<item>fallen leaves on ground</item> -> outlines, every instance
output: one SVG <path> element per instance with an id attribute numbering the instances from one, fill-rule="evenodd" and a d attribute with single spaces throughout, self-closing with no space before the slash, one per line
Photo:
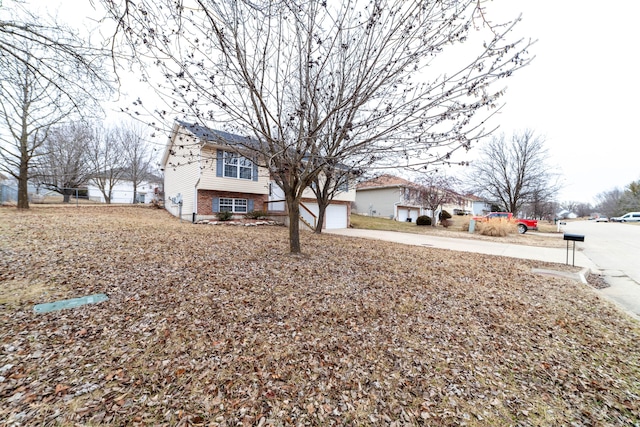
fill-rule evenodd
<path id="1" fill-rule="evenodd" d="M 162 211 L 145 208 L 73 207 L 22 210 L 0 209 L 0 418 L 6 425 L 215 425 L 224 426 L 341 425 L 523 425 L 638 425 L 640 418 L 640 329 L 636 322 L 599 297 L 594 289 L 571 280 L 533 275 L 530 268 L 544 266 L 539 263 L 373 241 L 302 233 L 303 256 L 288 255 L 287 230 L 283 227 L 214 227 L 181 222 Z M 109 301 L 45 314 L 34 313 L 33 304 L 106 292 Z"/>

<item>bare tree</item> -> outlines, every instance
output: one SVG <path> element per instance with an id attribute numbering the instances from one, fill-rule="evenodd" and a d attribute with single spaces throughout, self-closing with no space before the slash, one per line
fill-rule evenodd
<path id="1" fill-rule="evenodd" d="M 326 159 L 325 163 L 321 168 L 321 173 L 316 176 L 313 181 L 311 187 L 315 195 L 318 206 L 318 216 L 315 231 L 316 234 L 321 234 L 327 208 L 337 195 L 348 192 L 355 187 L 357 178 L 362 174 L 362 168 L 354 166 L 354 163 L 338 163 L 332 159 Z"/>
<path id="2" fill-rule="evenodd" d="M 514 133 L 508 142 L 504 135 L 494 137 L 481 149 L 479 158 L 470 165 L 470 171 L 467 184 L 471 191 L 490 200 L 494 200 L 500 203 L 501 208 L 516 215 L 523 206 L 528 203 L 534 203 L 541 207 L 542 201 L 552 201 L 559 190 L 558 176 L 548 163 L 548 153 L 544 145 L 544 138 L 537 136 L 530 130 L 526 130 L 520 133 Z"/>
<path id="3" fill-rule="evenodd" d="M 112 127 L 105 127 L 95 124 L 92 129 L 92 134 L 87 142 L 86 153 L 86 159 L 91 171 L 91 180 L 98 188 L 101 192 L 107 204 L 111 203 L 114 187 L 125 178 L 126 172 L 125 165 L 126 167 L 125 158 L 122 154 L 123 148 L 117 130 Z"/>
<path id="4" fill-rule="evenodd" d="M 35 168 L 35 179 L 39 184 L 64 196 L 64 202 L 68 204 L 71 195 L 75 193 L 78 188 L 86 185 L 93 174 L 90 164 L 87 160 L 87 142 L 92 138 L 92 130 L 89 124 L 82 122 L 74 122 L 69 124 L 61 125 L 51 128 L 47 137 L 39 148 L 39 158 Z"/>
<path id="5" fill-rule="evenodd" d="M 249 137 L 237 151 L 254 153 L 252 157 L 265 167 L 284 192 L 288 208 L 290 252 L 300 253 L 299 225 L 300 203 L 304 190 L 318 177 L 329 159 L 339 162 L 352 154 L 368 155 L 371 161 L 397 162 L 397 157 L 416 160 L 411 166 L 429 162 L 434 157 L 425 153 L 441 147 L 448 153 L 460 148 L 468 149 L 472 141 L 486 134 L 482 124 L 494 111 L 503 90 L 492 85 L 530 62 L 525 53 L 530 43 L 506 40 L 514 24 L 502 26 L 488 24 L 482 0 L 464 0 L 443 2 L 374 0 L 370 2 L 310 0 L 303 2 L 283 0 L 257 4 L 247 0 L 197 0 L 176 4 L 171 0 L 103 1 L 117 21 L 122 34 L 149 76 L 155 72 L 148 66 L 151 62 L 165 79 L 163 95 L 169 107 L 155 111 L 160 118 L 177 114 L 195 123 Z M 487 39 L 462 65 L 449 69 L 435 60 L 452 46 L 466 42 L 474 29 L 483 29 Z"/>
<path id="6" fill-rule="evenodd" d="M 153 156 L 144 136 L 145 130 L 142 126 L 131 123 L 129 124 L 122 124 L 117 130 L 117 137 L 119 146 L 122 150 L 121 154 L 124 162 L 124 176 L 132 182 L 133 188 L 133 198 L 132 203 L 138 203 L 137 196 L 138 186 L 144 181 L 150 179 L 153 162 Z"/>
<path id="7" fill-rule="evenodd" d="M 624 193 L 620 188 L 615 188 L 605 192 L 600 193 L 595 197 L 597 202 L 596 208 L 600 213 L 610 217 L 618 216 L 624 214 L 620 206 L 620 203 Z"/>
<path id="8" fill-rule="evenodd" d="M 593 211 L 593 207 L 590 203 L 580 202 L 579 202 L 576 207 L 575 213 L 580 217 L 588 217 Z"/>
<path id="9" fill-rule="evenodd" d="M 46 139 L 49 127 L 68 119 L 73 114 L 85 114 L 97 106 L 96 99 L 108 90 L 109 84 L 100 67 L 106 57 L 103 51 L 92 48 L 88 40 L 84 40 L 69 28 L 55 22 L 50 25 L 45 24 L 45 17 L 33 15 L 25 10 L 20 3 L 15 3 L 13 8 L 3 15 L 9 18 L 0 20 L 0 120 L 8 131 L 0 133 L 0 160 L 4 160 L 4 171 L 18 180 L 18 208 L 23 209 L 29 208 L 28 185 L 32 160 Z"/>
<path id="10" fill-rule="evenodd" d="M 542 183 L 541 187 L 533 190 L 529 201 L 523 204 L 523 205 L 519 210 L 521 215 L 527 218 L 542 219 L 549 219 L 554 218 L 556 213 L 559 208 L 559 204 L 553 198 L 545 187 L 546 183 Z"/>
<path id="11" fill-rule="evenodd" d="M 441 210 L 443 205 L 453 201 L 457 195 L 453 187 L 459 183 L 455 178 L 450 178 L 435 171 L 418 180 L 417 197 L 416 202 L 421 205 L 429 209 L 431 213 L 431 225 L 435 227 L 437 223 L 437 213 L 439 209 Z"/>

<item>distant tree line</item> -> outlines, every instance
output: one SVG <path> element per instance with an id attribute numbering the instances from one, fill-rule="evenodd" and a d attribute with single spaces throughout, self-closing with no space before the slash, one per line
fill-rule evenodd
<path id="1" fill-rule="evenodd" d="M 154 155 L 144 137 L 144 127 L 126 123 L 115 126 L 107 127 L 99 123 L 79 121 L 60 125 L 51 128 L 42 144 L 35 150 L 35 158 L 31 170 L 31 181 L 35 184 L 64 195 L 64 202 L 68 202 L 75 189 L 86 185 L 90 182 L 97 186 L 104 198 L 106 203 L 110 203 L 113 197 L 113 188 L 122 181 L 131 181 L 133 188 L 133 202 L 137 201 L 137 190 L 139 185 L 153 176 Z"/>
<path id="2" fill-rule="evenodd" d="M 81 34 L 69 26 L 59 23 L 53 18 L 29 12 L 21 2 L 13 2 L 10 7 L 6 7 L 0 20 L 0 129 L 0 171 L 16 179 L 18 186 L 18 209 L 29 209 L 28 192 L 28 182 L 34 175 L 35 166 L 45 154 L 53 155 L 52 141 L 60 141 L 71 134 L 62 130 L 66 123 L 74 123 L 85 117 L 94 116 L 100 112 L 100 102 L 112 94 L 112 76 L 106 72 L 106 62 L 114 57 L 107 51 L 93 45 L 88 34 Z"/>
<path id="3" fill-rule="evenodd" d="M 620 216 L 631 211 L 640 211 L 640 180 L 629 183 L 624 189 L 615 188 L 611 190 L 601 193 L 596 196 L 597 204 L 595 208 L 599 213 L 608 217 Z"/>

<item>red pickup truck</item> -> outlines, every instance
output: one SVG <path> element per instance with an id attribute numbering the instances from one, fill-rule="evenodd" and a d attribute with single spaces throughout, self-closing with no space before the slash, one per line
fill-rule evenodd
<path id="1" fill-rule="evenodd" d="M 523 234 L 530 230 L 538 230 L 538 220 L 521 219 L 513 218 L 512 213 L 508 212 L 491 212 L 485 216 L 472 218 L 477 221 L 487 221 L 494 218 L 503 218 L 508 220 L 513 221 L 517 224 L 519 234 Z"/>

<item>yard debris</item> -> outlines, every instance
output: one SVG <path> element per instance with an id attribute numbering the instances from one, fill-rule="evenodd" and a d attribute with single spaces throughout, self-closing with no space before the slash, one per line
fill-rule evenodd
<path id="1" fill-rule="evenodd" d="M 100 303 L 108 300 L 108 297 L 104 294 L 95 294 L 83 297 L 82 297 L 63 300 L 50 303 L 44 303 L 38 304 L 34 306 L 34 311 L 38 313 L 45 313 L 64 309 L 75 308 L 83 305 Z"/>
<path id="2" fill-rule="evenodd" d="M 587 282 L 592 286 L 597 289 L 603 289 L 611 286 L 607 283 L 603 275 L 601 274 L 590 272 L 586 277 Z"/>
<path id="3" fill-rule="evenodd" d="M 290 256 L 286 227 L 199 227 L 177 220 L 162 210 L 134 207 L 83 207 L 65 208 L 0 209 L 0 407 L 0 419 L 7 425 L 283 425 L 523 425 L 635 425 L 640 424 L 640 325 L 584 285 L 568 278 L 533 275 L 531 268 L 552 268 L 550 264 L 469 253 L 462 256 L 450 251 L 302 232 L 304 256 Z M 108 293 L 111 303 L 39 314 L 32 311 L 35 302 L 100 292 Z"/>

